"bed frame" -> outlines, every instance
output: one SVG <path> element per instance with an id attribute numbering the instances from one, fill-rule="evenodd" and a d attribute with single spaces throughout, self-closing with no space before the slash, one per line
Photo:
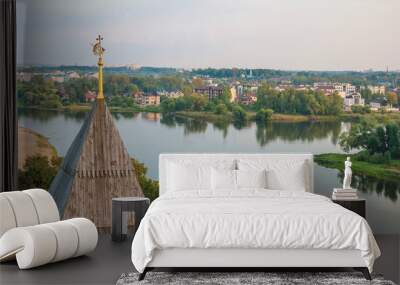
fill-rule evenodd
<path id="1" fill-rule="evenodd" d="M 191 269 L 211 271 L 222 268 L 229 271 L 261 271 L 270 270 L 273 268 L 280 269 L 284 268 L 286 272 L 300 267 L 302 270 L 306 268 L 314 269 L 317 268 L 333 269 L 338 268 L 353 268 L 358 271 L 361 271 L 367 280 L 372 279 L 359 250 L 337 250 L 303 249 L 240 249 L 234 248 L 228 249 L 196 249 L 170 248 L 172 249 L 156 250 L 154 253 L 153 259 L 139 276 L 139 280 L 143 280 L 147 272 L 156 269 L 170 269 L 175 268 L 186 269 Z"/>
<path id="2" fill-rule="evenodd" d="M 139 280 L 143 280 L 147 272 L 156 269 L 179 269 L 190 270 L 199 269 L 211 270 L 224 268 L 230 271 L 261 271 L 284 268 L 287 272 L 294 269 L 308 269 L 324 268 L 328 269 L 343 268 L 352 268 L 363 273 L 364 277 L 368 280 L 372 279 L 359 250 L 340 250 L 318 249 L 265 249 L 231 248 L 217 249 L 171 248 L 169 249 L 156 250 L 152 260 L 145 269 L 139 276 Z M 306 172 L 307 179 L 306 191 L 313 192 L 313 154 L 160 154 L 159 161 L 160 187 L 160 195 L 166 192 L 165 186 L 167 178 L 166 171 L 166 162 L 170 160 L 180 159 L 187 159 L 191 160 L 198 159 L 239 159 L 243 157 L 247 158 L 251 157 L 275 160 L 284 159 L 289 159 L 304 160 L 308 165 Z"/>

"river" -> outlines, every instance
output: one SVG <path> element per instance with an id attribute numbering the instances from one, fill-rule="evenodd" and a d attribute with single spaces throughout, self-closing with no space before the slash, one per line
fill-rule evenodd
<path id="1" fill-rule="evenodd" d="M 331 152 L 342 152 L 338 144 L 339 134 L 350 127 L 350 123 L 338 122 L 303 122 L 299 123 L 277 122 L 261 127 L 254 123 L 242 126 L 230 124 L 213 124 L 201 120 L 173 117 L 163 118 L 160 114 L 152 113 L 118 113 L 113 115 L 117 126 L 130 155 L 142 162 L 148 167 L 148 176 L 158 180 L 158 154 L 163 153 L 186 152 L 267 153 L 311 153 L 315 154 Z M 395 182 L 364 176 L 355 176 L 353 186 L 359 189 L 359 196 L 367 200 L 367 219 L 375 233 L 382 234 L 400 234 L 400 182 Z M 52 111 L 24 110 L 19 112 L 19 124 L 24 127 L 29 128 L 49 138 L 49 142 L 56 147 L 59 155 L 64 156 L 83 122 L 86 114 Z M 314 164 L 314 192 L 330 197 L 333 187 L 340 187 L 343 173 L 334 169 L 330 169 Z"/>

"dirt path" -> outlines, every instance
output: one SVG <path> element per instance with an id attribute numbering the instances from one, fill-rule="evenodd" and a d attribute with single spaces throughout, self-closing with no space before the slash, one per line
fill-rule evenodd
<path id="1" fill-rule="evenodd" d="M 19 127 L 18 132 L 18 167 L 20 170 L 23 166 L 27 157 L 35 155 L 40 155 L 48 157 L 49 161 L 53 156 L 57 156 L 57 152 L 54 146 L 49 143 L 47 138 L 37 133 L 30 129 L 22 127 Z"/>

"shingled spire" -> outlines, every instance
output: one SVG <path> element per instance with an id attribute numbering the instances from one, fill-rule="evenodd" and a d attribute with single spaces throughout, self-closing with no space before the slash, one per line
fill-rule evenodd
<path id="1" fill-rule="evenodd" d="M 136 174 L 127 151 L 106 105 L 103 94 L 102 78 L 103 56 L 104 50 L 101 45 L 101 39 L 100 35 L 93 47 L 94 54 L 98 56 L 99 78 L 99 89 L 97 98 L 78 133 L 70 147 L 63 161 L 61 168 L 52 183 L 49 190 L 56 202 L 61 214 L 64 218 L 79 217 L 85 217 L 90 219 L 100 228 L 111 226 L 111 201 L 112 197 L 133 196 L 144 196 L 137 179 Z"/>

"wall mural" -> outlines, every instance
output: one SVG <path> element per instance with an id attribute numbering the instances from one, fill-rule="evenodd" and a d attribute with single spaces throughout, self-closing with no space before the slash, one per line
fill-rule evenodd
<path id="1" fill-rule="evenodd" d="M 242 153 L 263 152 L 310 152 L 315 154 L 315 193 L 330 196 L 333 188 L 341 185 L 343 179 L 344 159 L 350 154 L 353 162 L 352 186 L 358 189 L 360 196 L 367 199 L 369 221 L 375 233 L 400 233 L 400 225 L 396 219 L 400 214 L 400 115 L 399 109 L 400 75 L 398 71 L 320 71 L 307 71 L 272 68 L 266 63 L 260 65 L 250 62 L 243 65 L 238 61 L 246 59 L 237 55 L 237 62 L 221 53 L 217 60 L 204 46 L 204 51 L 184 43 L 176 36 L 189 37 L 199 46 L 198 39 L 176 31 L 172 19 L 170 39 L 159 31 L 141 6 L 143 18 L 128 19 L 123 11 L 127 4 L 122 2 L 114 9 L 100 8 L 104 20 L 95 19 L 89 24 L 87 18 L 94 16 L 86 3 L 79 11 L 73 8 L 65 12 L 75 20 L 66 20 L 62 23 L 55 20 L 63 12 L 60 3 L 49 5 L 52 16 L 42 14 L 35 5 L 20 0 L 18 16 L 19 31 L 32 35 L 18 40 L 17 98 L 19 109 L 19 189 L 38 187 L 49 190 L 65 217 L 84 216 L 94 221 L 98 227 L 110 227 L 110 197 L 125 196 L 145 196 L 153 200 L 158 197 L 158 155 L 162 153 L 185 152 L 238 152 Z M 65 39 L 49 30 L 49 37 L 39 33 L 40 29 L 48 30 L 52 24 L 64 31 Z M 100 31 L 104 37 L 98 36 L 93 44 L 88 44 Z M 77 25 L 87 25 L 80 33 Z M 128 23 L 135 32 L 129 34 Z M 196 30 L 203 39 L 209 37 Z M 313 70 L 313 66 L 304 66 L 305 70 Z M 156 34 L 162 43 L 153 40 Z M 199 62 L 202 58 L 213 61 Z M 265 51 L 256 51 L 262 55 Z"/>

